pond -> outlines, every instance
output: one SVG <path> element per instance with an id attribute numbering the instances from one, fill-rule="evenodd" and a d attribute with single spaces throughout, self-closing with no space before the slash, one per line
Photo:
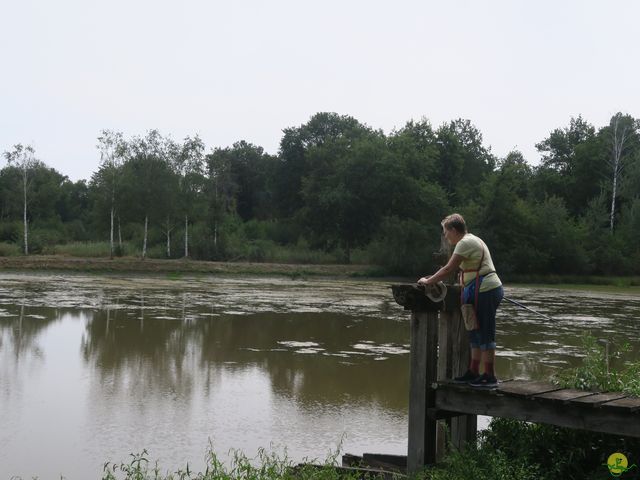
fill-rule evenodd
<path id="1" fill-rule="evenodd" d="M 232 448 L 254 457 L 260 447 L 285 452 L 294 460 L 321 459 L 335 452 L 406 454 L 407 438 L 409 347 L 409 314 L 393 301 L 387 281 L 237 276 L 156 276 L 4 273 L 0 275 L 0 476 L 82 479 L 100 478 L 104 462 L 128 461 L 130 454 L 147 450 L 152 461 L 158 460 L 162 471 L 188 467 L 200 471 L 209 447 L 224 461 Z M 505 295 L 554 318 L 550 321 L 505 302 L 499 311 L 497 373 L 500 378 L 547 379 L 554 371 L 579 364 L 581 336 L 586 329 L 617 344 L 630 342 L 637 354 L 640 346 L 640 296 L 507 287 Z"/>

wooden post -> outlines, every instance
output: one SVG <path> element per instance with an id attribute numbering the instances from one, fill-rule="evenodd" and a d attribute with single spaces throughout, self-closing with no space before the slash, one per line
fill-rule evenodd
<path id="1" fill-rule="evenodd" d="M 432 383 L 437 380 L 438 311 L 413 311 L 411 316 L 411 348 L 410 371 L 409 423 L 407 468 L 409 474 L 418 472 L 426 465 L 435 463 L 436 457 L 436 421 L 428 418 L 427 409 L 435 407 L 435 393 L 431 387 Z"/>
<path id="2" fill-rule="evenodd" d="M 446 336 L 441 333 L 439 348 L 441 355 L 439 359 L 439 379 L 453 378 L 465 373 L 470 363 L 470 350 L 468 336 L 463 324 L 460 311 L 460 287 L 456 285 L 449 285 L 443 309 L 440 313 L 440 326 L 446 325 Z M 476 438 L 477 426 L 477 415 L 465 415 L 448 419 L 447 424 L 451 437 L 451 444 L 457 449 L 462 449 L 469 442 L 474 442 Z"/>
<path id="3" fill-rule="evenodd" d="M 435 303 L 426 297 L 423 289 L 416 285 L 392 285 L 394 299 L 407 310 L 411 310 L 410 341 L 411 345 L 410 362 L 409 421 L 407 468 L 409 474 L 415 473 L 442 458 L 445 446 L 444 429 L 440 429 L 440 439 L 438 439 L 438 422 L 435 408 L 436 392 L 432 385 L 439 379 L 444 379 L 463 374 L 468 366 L 470 354 L 467 334 L 460 315 L 459 287 L 455 285 L 448 286 L 446 298 L 442 301 Z M 469 415 L 447 420 L 453 445 L 461 449 L 466 442 L 475 440 L 476 430 L 476 415 Z"/>

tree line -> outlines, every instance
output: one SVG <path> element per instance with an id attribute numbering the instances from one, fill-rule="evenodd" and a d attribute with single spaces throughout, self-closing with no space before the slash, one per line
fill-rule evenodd
<path id="1" fill-rule="evenodd" d="M 619 112 L 606 125 L 597 129 L 581 117 L 571 118 L 567 126 L 556 128 L 536 145 L 543 159 L 534 167 L 516 150 L 499 159 L 484 145 L 481 132 L 468 120 L 457 119 L 434 128 L 428 120 L 412 121 L 386 135 L 348 115 L 317 113 L 304 125 L 284 129 L 277 155 L 267 154 L 263 148 L 241 140 L 230 147 L 208 150 L 197 135 L 178 142 L 154 129 L 143 136 L 125 137 L 119 132 L 104 130 L 96 140 L 101 164 L 89 180 L 72 181 L 38 159 L 33 148 L 19 144 L 4 153 L 8 165 L 0 170 L 0 242 L 20 245 L 24 254 L 46 252 L 50 246 L 68 243 L 109 241 L 110 256 L 135 253 L 155 257 L 258 261 L 299 258 L 282 252 L 307 252 L 309 261 L 365 262 L 383 266 L 387 273 L 423 273 L 434 267 L 433 253 L 440 243 L 440 219 L 456 210 L 464 215 L 473 231 L 486 239 L 501 273 L 603 274 L 640 274 L 640 120 Z"/>

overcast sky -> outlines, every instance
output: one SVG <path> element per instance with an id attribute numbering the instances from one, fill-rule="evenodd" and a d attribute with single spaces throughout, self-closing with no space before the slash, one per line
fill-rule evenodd
<path id="1" fill-rule="evenodd" d="M 389 132 L 412 119 L 428 118 L 435 127 L 454 118 L 468 118 L 481 130 L 485 142 L 499 158 L 517 147 L 532 164 L 539 160 L 534 146 L 555 128 L 567 126 L 571 117 L 581 115 L 597 127 L 604 126 L 617 110 L 640 117 L 638 38 L 640 2 L 636 0 L 463 0 L 416 1 L 332 0 L 230 0 L 157 0 L 0 0 L 0 152 L 20 142 L 34 145 L 37 157 L 73 180 L 88 179 L 98 166 L 96 139 L 101 129 L 121 130 L 128 137 L 155 128 L 177 140 L 198 133 L 209 148 L 228 146 L 242 138 L 276 154 L 283 129 L 305 123 L 314 114 L 323 110 L 350 115 L 371 127 Z"/>

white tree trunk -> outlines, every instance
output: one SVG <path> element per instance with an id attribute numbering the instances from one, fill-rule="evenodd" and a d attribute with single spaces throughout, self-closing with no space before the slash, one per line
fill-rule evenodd
<path id="1" fill-rule="evenodd" d="M 114 208 L 112 204 L 112 206 L 110 216 L 110 258 L 113 259 L 114 253 Z"/>
<path id="2" fill-rule="evenodd" d="M 145 216 L 144 236 L 143 245 L 142 258 L 145 259 L 146 257 L 147 245 L 148 225 L 148 215 Z"/>
<path id="3" fill-rule="evenodd" d="M 188 243 L 189 239 L 188 232 L 188 217 L 189 216 L 185 215 L 185 242 L 184 258 L 188 258 L 189 253 L 188 248 Z"/>
<path id="4" fill-rule="evenodd" d="M 613 232 L 614 228 L 615 208 L 616 203 L 617 185 L 617 178 L 618 176 L 614 174 L 613 181 L 612 196 L 610 216 L 610 232 Z"/>
<path id="5" fill-rule="evenodd" d="M 23 211 L 24 229 L 24 252 L 27 256 L 29 251 L 28 248 L 28 233 L 27 210 L 27 171 L 25 166 L 23 173 L 23 183 L 24 205 Z"/>
<path id="6" fill-rule="evenodd" d="M 621 132 L 618 131 L 620 120 L 620 114 L 618 114 L 613 118 L 612 133 L 612 141 L 613 147 L 611 163 L 613 180 L 612 178 L 612 193 L 610 217 L 610 231 L 612 234 L 614 229 L 616 197 L 617 193 L 618 179 L 621 174 L 623 166 L 621 161 L 625 142 L 627 138 L 627 134 L 628 126 L 623 127 Z"/>
<path id="7" fill-rule="evenodd" d="M 120 251 L 122 252 L 122 240 L 121 229 L 120 218 L 118 215 L 118 235 Z"/>
<path id="8" fill-rule="evenodd" d="M 169 218 L 167 218 L 166 227 L 166 233 L 167 241 L 166 252 L 167 258 L 171 258 L 171 248 L 170 233 L 171 231 Z"/>

